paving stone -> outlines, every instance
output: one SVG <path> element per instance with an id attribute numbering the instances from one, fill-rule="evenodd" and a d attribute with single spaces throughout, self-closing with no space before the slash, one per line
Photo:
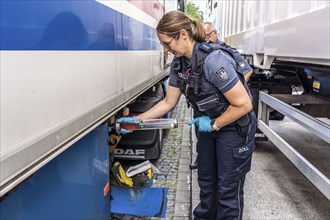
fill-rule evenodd
<path id="1" fill-rule="evenodd" d="M 185 157 L 182 157 L 180 160 L 180 164 L 183 165 L 188 165 L 189 166 L 191 162 L 191 157 L 189 156 Z"/>
<path id="2" fill-rule="evenodd" d="M 174 215 L 174 219 L 177 219 L 177 217 L 182 217 L 182 218 L 184 217 L 188 219 L 189 216 L 190 204 L 189 202 L 180 202 L 176 204 L 175 207 Z"/>
<path id="3" fill-rule="evenodd" d="M 186 172 L 187 173 L 191 172 L 191 171 L 190 167 L 185 164 L 180 164 L 179 167 L 178 172 L 182 173 L 180 172 Z"/>
<path id="4" fill-rule="evenodd" d="M 190 191 L 189 193 L 190 187 L 190 181 L 188 180 L 178 180 L 177 183 L 177 189 L 176 194 L 177 196 L 179 191 L 181 194 L 180 193 L 180 197 L 183 192 L 181 191 L 185 191 L 186 195 L 188 196 L 185 201 L 180 201 L 182 202 L 186 202 L 190 200 Z"/>
<path id="5" fill-rule="evenodd" d="M 190 180 L 191 174 L 192 173 L 179 173 L 177 178 L 179 179 L 177 180 L 188 180 L 186 181 Z"/>

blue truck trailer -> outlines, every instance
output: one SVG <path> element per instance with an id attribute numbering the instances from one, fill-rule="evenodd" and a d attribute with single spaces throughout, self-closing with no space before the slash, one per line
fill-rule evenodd
<path id="1" fill-rule="evenodd" d="M 161 81 L 168 75 L 171 56 L 165 55 L 157 37 L 155 29 L 159 19 L 166 11 L 177 9 L 178 5 L 182 7 L 183 1 L 151 0 L 147 1 L 124 0 L 120 1 L 85 0 L 46 1 L 29 0 L 0 0 L 1 93 L 1 100 L 0 203 L 0 219 L 111 219 L 111 212 L 118 212 L 141 215 L 162 216 L 166 207 L 166 190 L 152 191 L 152 188 L 132 189 L 136 194 L 136 208 L 141 201 L 148 205 L 157 205 L 150 209 L 144 206 L 144 211 L 132 210 L 121 200 L 125 195 L 132 196 L 120 187 L 112 187 L 110 177 L 113 150 L 109 138 L 110 121 L 123 114 L 123 108 Z"/>

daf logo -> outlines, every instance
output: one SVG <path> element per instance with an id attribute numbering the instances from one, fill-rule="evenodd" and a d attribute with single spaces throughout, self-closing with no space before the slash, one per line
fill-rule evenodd
<path id="1" fill-rule="evenodd" d="M 144 156 L 145 154 L 145 150 L 143 149 L 124 149 L 126 150 L 122 149 L 115 149 L 114 152 L 116 155 L 120 155 L 135 156 Z"/>

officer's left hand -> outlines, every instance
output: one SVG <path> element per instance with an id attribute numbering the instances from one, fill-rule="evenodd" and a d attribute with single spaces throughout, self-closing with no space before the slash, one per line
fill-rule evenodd
<path id="1" fill-rule="evenodd" d="M 199 131 L 206 132 L 211 132 L 211 119 L 207 116 L 202 116 L 197 118 L 196 118 L 188 122 L 189 125 L 196 124 L 198 127 Z"/>

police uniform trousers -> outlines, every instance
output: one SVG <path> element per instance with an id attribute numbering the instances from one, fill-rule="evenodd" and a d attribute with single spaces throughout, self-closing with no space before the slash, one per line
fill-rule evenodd
<path id="1" fill-rule="evenodd" d="M 250 170 L 252 155 L 255 145 L 254 141 L 256 128 L 256 117 L 253 111 L 251 115 L 252 121 L 252 128 L 250 132 L 247 136 L 240 135 L 238 131 L 237 125 L 229 125 L 222 128 L 218 131 L 208 132 L 198 132 L 198 141 L 197 145 L 198 159 L 198 181 L 200 189 L 200 202 L 193 212 L 195 220 L 227 220 L 242 219 L 243 207 L 244 203 L 243 198 L 243 189 L 246 173 Z"/>

